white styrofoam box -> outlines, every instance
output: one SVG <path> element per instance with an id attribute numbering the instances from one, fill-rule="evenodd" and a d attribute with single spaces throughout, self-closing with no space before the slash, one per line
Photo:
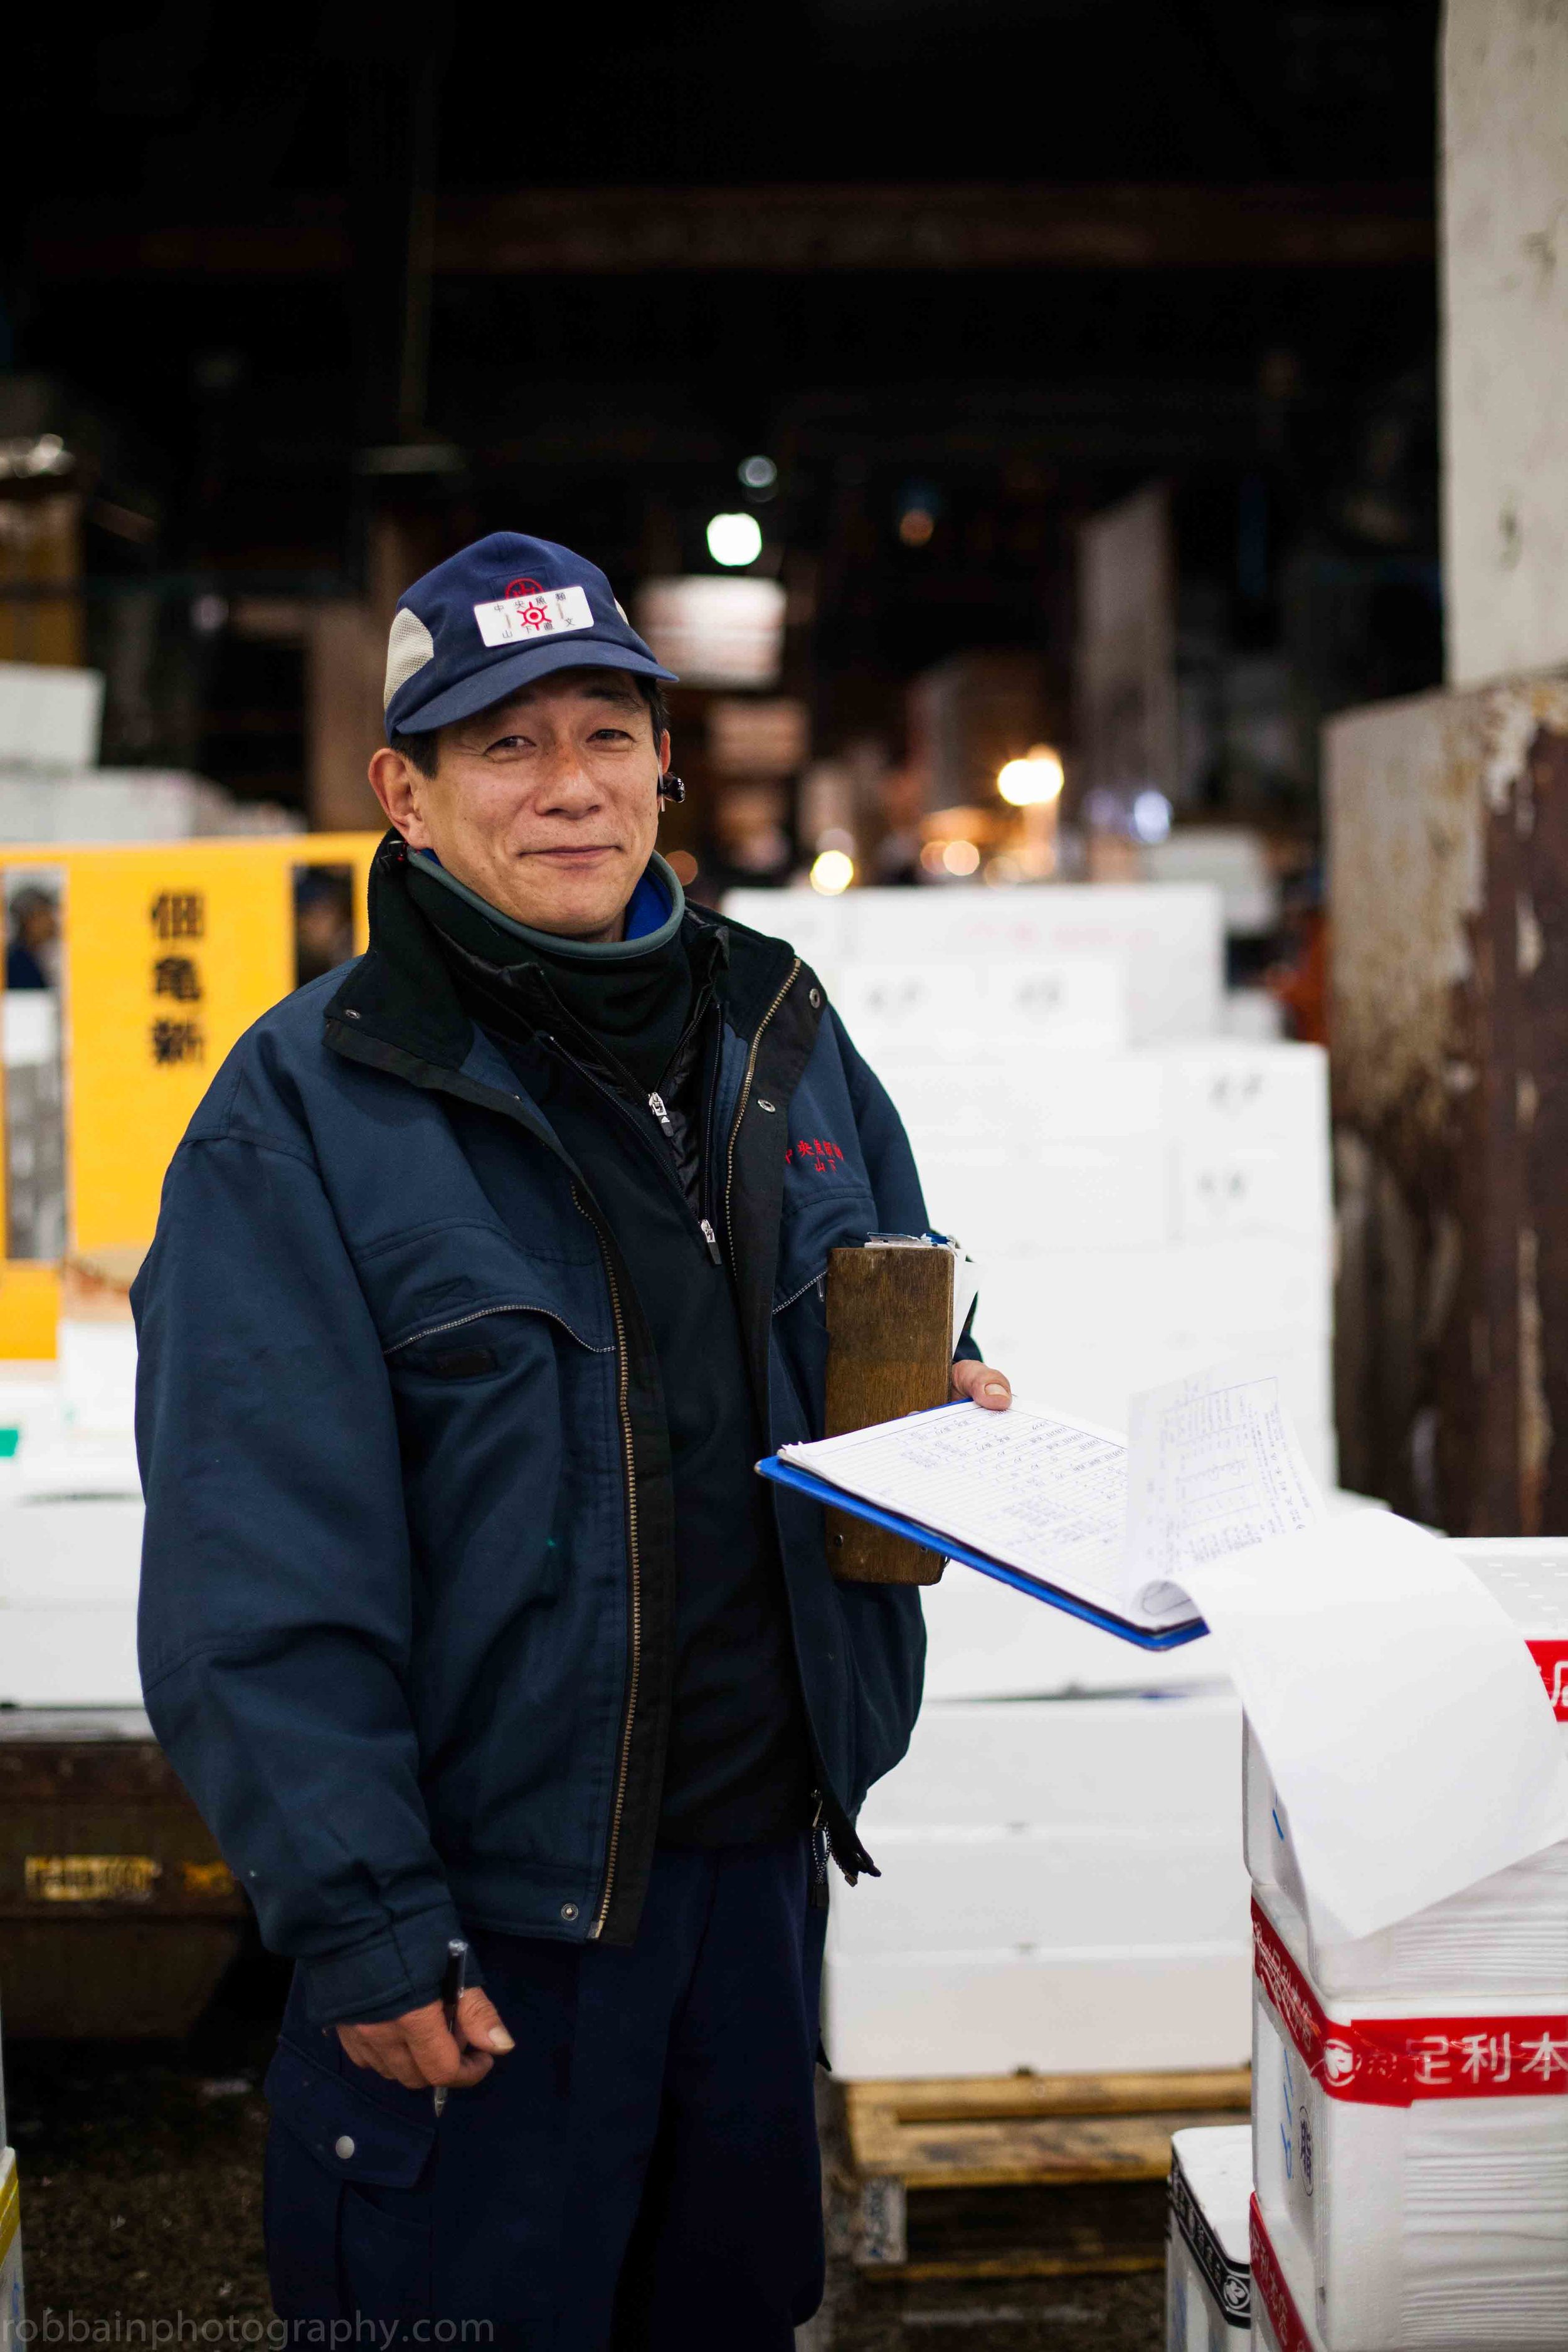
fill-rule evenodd
<path id="1" fill-rule="evenodd" d="M 111 1497 L 92 1500 L 0 1502 L 0 1611 L 37 1607 L 92 1607 L 103 1602 L 135 1605 L 144 1513 L 141 1500 Z"/>
<path id="2" fill-rule="evenodd" d="M 1180 1244 L 1159 1250 L 1045 1247 L 1043 1236 L 1032 1236 L 1029 1246 L 1012 1251 L 977 1236 L 982 1309 L 1022 1299 L 1032 1321 L 1055 1324 L 1090 1339 L 1100 1327 L 1117 1332 L 1151 1328 L 1176 1345 L 1194 1338 L 1249 1335 L 1266 1329 L 1327 1336 L 1332 1322 L 1332 1269 L 1328 1249 L 1310 1242 L 1245 1236 Z"/>
<path id="3" fill-rule="evenodd" d="M 973 1250 L 1007 1255 L 1039 1246 L 1060 1250 L 1078 1242 L 1087 1249 L 1157 1248 L 1169 1238 L 1170 1203 L 1163 1153 L 1139 1139 L 1086 1139 L 1036 1143 L 1026 1160 L 1009 1156 L 994 1144 L 979 1145 L 957 1139 L 921 1151 L 917 1159 L 929 1213 L 939 1230 L 957 1232 Z"/>
<path id="4" fill-rule="evenodd" d="M 994 963 L 856 962 L 840 972 L 833 1001 L 858 1048 L 873 1066 L 909 1061 L 1011 1063 L 1042 1049 L 1117 1051 L 1128 1044 L 1122 975 L 1115 962 L 1065 957 L 1050 962 L 1000 961 Z"/>
<path id="5" fill-rule="evenodd" d="M 1166 2352 L 1246 2352 L 1251 2316 L 1248 2217 L 1252 2174 L 1250 2126 L 1193 2127 L 1173 2134 L 1166 2278 Z"/>
<path id="6" fill-rule="evenodd" d="M 1059 1956 L 1087 1950 L 1244 1946 L 1247 1936 L 1248 1891 L 1235 1820 L 1221 1816 L 1214 1823 L 1181 1833 L 1125 1823 L 1091 1830 L 1034 1825 L 878 1831 L 872 1848 L 880 1877 L 836 1893 L 828 1923 L 828 1948 L 837 1960 L 1015 1948 Z"/>
<path id="7" fill-rule="evenodd" d="M 0 661 L 0 762 L 16 762 L 26 767 L 68 770 L 92 766 L 98 758 L 105 685 L 103 674 L 95 670 Z"/>
<path id="8" fill-rule="evenodd" d="M 1049 1956 L 1010 1952 L 830 1960 L 825 1971 L 826 2047 L 835 2072 L 848 2078 L 1000 2074 L 1024 2068 L 1047 2073 L 1220 2067 L 1245 2064 L 1247 2053 L 1248 1961 L 1244 1948 L 1173 1948 Z"/>
<path id="9" fill-rule="evenodd" d="M 183 772 L 104 769 L 40 780 L 16 773 L 0 776 L 0 840 L 44 842 L 146 842 L 184 838 L 234 830 L 235 803 L 224 790 L 204 778 Z M 268 822 L 252 829 L 272 831 L 279 829 Z"/>
<path id="10" fill-rule="evenodd" d="M 1219 1031 L 1226 1037 L 1250 1043 L 1267 1043 L 1280 1040 L 1285 1034 L 1285 1009 L 1280 1000 L 1268 989 L 1258 987 L 1227 988 L 1220 1006 Z"/>
<path id="11" fill-rule="evenodd" d="M 1222 893 L 1225 927 L 1229 934 L 1256 936 L 1272 930 L 1279 919 L 1279 888 L 1264 835 L 1253 829 L 1235 826 L 1185 825 L 1174 829 L 1163 842 L 1147 845 L 1143 853 L 1144 866 L 1151 878 L 1160 884 L 1199 881 L 1215 884 Z"/>
<path id="12" fill-rule="evenodd" d="M 1274 1144 L 1289 1148 L 1326 1141 L 1329 1129 L 1328 1062 L 1324 1049 L 1315 1045 L 1271 1042 L 1215 1041 L 1208 1045 L 1192 1044 L 1165 1049 L 1164 1059 L 1169 1076 L 1169 1121 L 1174 1130 L 1244 1150 Z"/>
<path id="13" fill-rule="evenodd" d="M 20 989 L 7 992 L 0 999 L 0 1051 L 6 1069 L 49 1066 L 58 1060 L 59 1052 L 58 997 L 49 989 Z"/>
<path id="14" fill-rule="evenodd" d="M 35 1707 L 141 1706 L 142 1694 L 136 1655 L 136 1609 L 133 1601 L 94 1606 L 7 1607 L 0 1611 L 0 1706 Z"/>
<path id="15" fill-rule="evenodd" d="M 1256 2196 L 1271 2236 L 1293 2235 L 1305 2259 L 1314 2327 L 1337 2352 L 1426 2352 L 1426 2347 L 1562 2345 L 1568 2305 L 1568 1957 L 1557 1992 L 1525 2005 L 1465 1992 L 1346 2000 L 1312 1986 L 1279 1915 L 1268 1916 L 1259 1897 L 1255 1909 L 1253 2105 Z"/>
<path id="16" fill-rule="evenodd" d="M 135 1327 L 127 1315 L 124 1320 L 89 1320 L 61 1317 L 58 1328 L 58 1375 L 63 1421 L 68 1433 L 107 1436 L 129 1433 L 133 1427 L 137 1349 Z"/>
<path id="17" fill-rule="evenodd" d="M 0 2352 L 7 2352 L 23 2343 L 24 2303 L 19 2191 L 15 2150 L 0 2145 Z"/>
<path id="18" fill-rule="evenodd" d="M 722 911 L 763 932 L 788 940 L 834 992 L 837 979 L 858 961 L 975 963 L 1052 962 L 1068 958 L 1114 962 L 1125 974 L 1129 1031 L 1134 1040 L 1210 1036 L 1215 1032 L 1223 987 L 1223 930 L 1219 891 L 1207 884 L 1086 886 L 1051 884 L 1007 888 L 857 889 L 829 900 L 807 891 L 735 890 L 726 895 Z"/>
<path id="19" fill-rule="evenodd" d="M 1303 2251 L 1292 2234 L 1281 2230 L 1277 2238 L 1264 2221 L 1255 2196 L 1248 2215 L 1248 2248 L 1251 2293 L 1251 2345 L 1254 2352 L 1324 2352 L 1312 2324 L 1310 2275 Z"/>
<path id="20" fill-rule="evenodd" d="M 56 1434 L 61 1425 L 58 1372 L 51 1361 L 0 1360 L 0 1428 L 17 1429 L 25 1441 L 32 1435 Z"/>
<path id="21" fill-rule="evenodd" d="M 929 1693 L 903 1762 L 872 1788 L 858 1823 L 874 1854 L 884 1835 L 1009 1824 L 1058 1828 L 1079 1833 L 1127 1832 L 1185 1839 L 1220 1834 L 1239 1878 L 1242 1869 L 1237 1771 L 1241 1738 L 1240 1703 L 1229 1690 L 1156 1698 L 1135 1696 L 1068 1697 L 933 1705 Z M 1016 1622 L 1060 1613 L 993 1584 Z M 1123 1642 L 1116 1643 L 1139 1671 L 1150 1657 Z M 1197 1655 L 1206 1645 L 1200 1640 L 1169 1655 Z"/>
<path id="22" fill-rule="evenodd" d="M 1245 1736 L 1244 1819 L 1248 1871 L 1302 1950 L 1311 1979 L 1323 1990 L 1343 1997 L 1466 1991 L 1517 1997 L 1552 1993 L 1568 1979 L 1568 1842 L 1554 1845 L 1368 1937 L 1331 1941 L 1314 1935 L 1308 1925 L 1306 1897 L 1287 1811 L 1250 1726 Z M 1519 1624 L 1521 1637 L 1530 1643 L 1568 1742 L 1568 1539 L 1456 1540 L 1454 1548 Z"/>
<path id="23" fill-rule="evenodd" d="M 1211 1643 L 1203 1638 L 1161 1652 L 1147 1651 L 958 1563 L 952 1563 L 921 1596 L 928 1637 L 922 1725 L 931 1722 L 936 1703 L 947 1700 L 1032 1698 L 1058 1693 L 1133 1693 L 1173 1688 L 1228 1687 Z M 901 1785 L 896 1774 L 872 1793 Z M 925 1812 L 911 1819 L 951 1818 Z M 1227 1770 L 1234 1776 L 1235 1750 Z"/>
<path id="24" fill-rule="evenodd" d="M 1184 1137 L 1174 1144 L 1173 1171 L 1173 1206 L 1171 1229 L 1173 1240 L 1196 1241 L 1250 1236 L 1291 1239 L 1321 1235 L 1326 1242 L 1332 1222 L 1327 1150 L 1308 1151 L 1264 1145 L 1247 1147 Z"/>

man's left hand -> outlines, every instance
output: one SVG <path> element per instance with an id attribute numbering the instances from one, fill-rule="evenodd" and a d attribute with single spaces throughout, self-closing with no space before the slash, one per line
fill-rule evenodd
<path id="1" fill-rule="evenodd" d="M 1011 1385 L 1005 1375 L 985 1364 L 966 1360 L 954 1362 L 952 1368 L 952 1393 L 954 1398 L 966 1398 L 986 1410 L 999 1412 L 1006 1410 L 1012 1402 Z"/>

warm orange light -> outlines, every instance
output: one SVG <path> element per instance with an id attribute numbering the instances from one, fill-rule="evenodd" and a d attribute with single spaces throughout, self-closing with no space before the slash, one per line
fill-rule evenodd
<path id="1" fill-rule="evenodd" d="M 855 862 L 846 852 L 828 848 L 816 856 L 811 867 L 809 879 L 813 889 L 823 895 L 837 896 L 847 890 L 855 878 Z"/>
<path id="2" fill-rule="evenodd" d="M 1063 763 L 1056 751 L 1047 745 L 1034 745 L 1025 757 L 1007 761 L 998 772 L 997 788 L 1000 796 L 1010 804 L 1020 808 L 1053 803 L 1060 795 L 1064 782 Z"/>

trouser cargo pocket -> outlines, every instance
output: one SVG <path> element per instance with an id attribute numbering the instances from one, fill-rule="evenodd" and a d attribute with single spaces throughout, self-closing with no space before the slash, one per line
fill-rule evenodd
<path id="1" fill-rule="evenodd" d="M 280 2042 L 263 2086 L 272 2116 L 267 2152 L 264 2211 L 268 2268 L 275 2310 L 283 2319 L 411 2320 L 432 2317 L 432 2244 L 428 2180 L 436 2133 L 430 2099 L 367 2076 L 365 2087 L 287 2040 Z"/>

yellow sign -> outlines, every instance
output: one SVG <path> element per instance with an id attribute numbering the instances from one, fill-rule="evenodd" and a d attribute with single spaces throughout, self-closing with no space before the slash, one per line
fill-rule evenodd
<path id="1" fill-rule="evenodd" d="M 93 1903 L 110 1901 L 144 1901 L 152 1895 L 163 1866 L 153 1857 L 134 1855 L 29 1855 L 25 1858 L 25 1894 L 27 1899 L 60 1903 Z"/>
<path id="2" fill-rule="evenodd" d="M 356 949 L 365 945 L 365 893 L 377 836 L 316 835 L 194 840 L 108 847 L 0 846 L 0 868 L 53 868 L 63 877 L 62 1048 L 67 1105 L 67 1225 L 68 1251 L 85 1255 L 144 1251 L 153 1234 L 163 1174 L 189 1120 L 226 1054 L 247 1028 L 295 984 L 293 882 L 297 867 L 348 866 L 353 874 Z M 12 1262 L 0 1265 L 0 1360 L 53 1354 L 58 1279 L 56 1269 Z M 0 1155 L 0 1234 L 4 1233 L 4 1163 Z"/>
<path id="3" fill-rule="evenodd" d="M 6 2149 L 0 2152 L 0 2267 L 5 2264 L 19 2229 L 19 2180 L 13 2151 Z M 0 2325 L 6 2315 L 0 2313 Z"/>
<path id="4" fill-rule="evenodd" d="M 226 1897 L 234 1892 L 237 1883 L 227 1865 L 220 1860 L 204 1863 L 186 1860 L 180 1864 L 184 1891 L 188 1895 L 203 1896 Z"/>

